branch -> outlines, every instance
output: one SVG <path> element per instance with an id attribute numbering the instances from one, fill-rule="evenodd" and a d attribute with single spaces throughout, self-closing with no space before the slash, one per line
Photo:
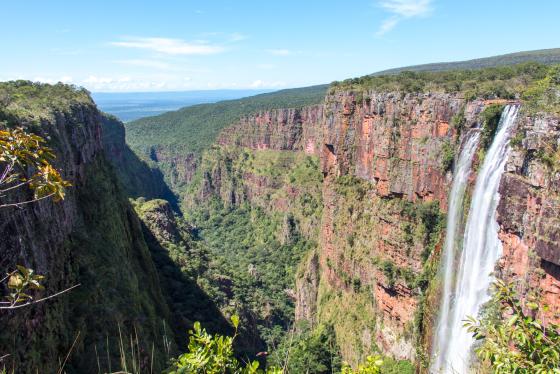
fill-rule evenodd
<path id="1" fill-rule="evenodd" d="M 7 177 L 10 172 L 13 168 L 14 164 L 13 160 L 12 162 L 8 164 L 4 170 L 4 171 L 0 177 L 0 185 L 2 184 Z"/>
<path id="2" fill-rule="evenodd" d="M 32 179 L 30 179 L 26 181 L 13 186 L 2 190 L 0 190 L 0 193 L 2 193 L 18 188 L 27 184 L 30 184 L 32 181 Z"/>
<path id="3" fill-rule="evenodd" d="M 17 270 L 15 270 L 9 273 L 7 273 L 7 275 L 3 278 L 0 280 L 0 283 L 4 282 L 6 280 L 12 275 L 15 273 L 16 273 Z"/>
<path id="4" fill-rule="evenodd" d="M 44 199 L 48 198 L 54 195 L 56 193 L 51 193 L 51 194 L 35 199 L 30 200 L 18 203 L 6 204 L 0 205 L 0 210 L 1 208 L 14 207 L 19 207 L 22 205 L 37 202 Z"/>
<path id="5" fill-rule="evenodd" d="M 54 294 L 47 297 L 32 301 L 30 301 L 26 303 L 18 305 L 4 307 L 0 305 L 0 310 L 9 310 L 16 309 L 28 306 L 39 303 L 58 296 L 67 292 L 75 288 L 80 286 L 82 284 L 78 284 L 64 290 Z"/>

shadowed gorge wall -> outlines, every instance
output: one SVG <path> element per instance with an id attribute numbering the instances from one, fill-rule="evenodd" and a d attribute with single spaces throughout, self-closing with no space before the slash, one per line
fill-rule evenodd
<path id="1" fill-rule="evenodd" d="M 21 208 L 5 209 L 0 210 L 0 268 L 10 270 L 20 263 L 46 276 L 44 296 L 77 284 L 79 287 L 61 296 L 37 305 L 1 314 L 0 351 L 10 354 L 9 366 L 14 365 L 16 372 L 33 372 L 37 369 L 46 372 L 56 372 L 74 340 L 78 336 L 70 361 L 65 368 L 70 372 L 97 372 L 96 351 L 108 352 L 114 368 L 118 366 L 118 326 L 127 339 L 136 331 L 141 341 L 142 363 L 148 358 L 152 342 L 161 341 L 165 333 L 171 342 L 171 350 L 175 346 L 173 332 L 163 326 L 169 322 L 170 310 L 165 301 L 156 270 L 143 236 L 140 222 L 121 189 L 111 166 L 107 161 L 102 146 L 102 122 L 106 121 L 85 93 L 66 86 L 41 86 L 23 82 L 19 85 L 8 83 L 0 87 L 12 100 L 0 109 L 8 121 L 7 126 L 23 126 L 48 138 L 56 156 L 55 165 L 72 184 L 68 189 L 66 199 L 58 204 L 47 200 Z M 167 355 L 162 345 L 157 345 L 154 352 L 156 368 L 164 369 Z M 25 90 L 33 91 L 34 95 L 14 95 Z M 104 356 L 101 365 L 108 371 L 108 363 Z M 50 100 L 41 102 L 40 96 L 46 94 Z M 48 90 L 61 90 L 54 94 Z"/>

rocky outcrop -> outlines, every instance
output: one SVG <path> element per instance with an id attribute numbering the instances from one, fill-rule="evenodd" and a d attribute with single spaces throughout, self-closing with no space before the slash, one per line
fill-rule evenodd
<path id="1" fill-rule="evenodd" d="M 411 201 L 425 201 L 438 200 L 445 209 L 449 182 L 442 167 L 441 156 L 443 144 L 452 142 L 457 133 L 458 128 L 453 128 L 452 121 L 454 116 L 462 116 L 465 122 L 463 126 L 467 128 L 475 124 L 477 116 L 486 104 L 482 101 L 474 101 L 467 104 L 460 94 L 410 94 L 366 92 L 358 96 L 350 92 L 341 92 L 327 98 L 325 124 L 323 138 L 322 164 L 324 173 L 331 173 L 337 175 L 353 174 L 372 183 L 375 187 L 379 196 L 388 197 L 402 197 Z"/>
<path id="2" fill-rule="evenodd" d="M 501 197 L 498 209 L 498 219 L 501 229 L 500 234 L 503 244 L 504 255 L 497 266 L 502 278 L 516 281 L 520 292 L 524 297 L 542 301 L 549 306 L 548 320 L 560 322 L 560 219 L 557 212 L 560 207 L 560 159 L 558 151 L 560 144 L 560 118 L 540 114 L 520 118 L 513 140 L 512 151 L 509 158 L 499 191 Z"/>
<path id="3" fill-rule="evenodd" d="M 217 142 L 222 145 L 234 145 L 257 150 L 281 150 L 300 151 L 312 155 L 318 155 L 320 151 L 320 144 L 322 140 L 323 108 L 322 104 L 308 107 L 291 109 L 280 109 L 262 112 L 242 118 L 238 123 L 222 131 Z"/>

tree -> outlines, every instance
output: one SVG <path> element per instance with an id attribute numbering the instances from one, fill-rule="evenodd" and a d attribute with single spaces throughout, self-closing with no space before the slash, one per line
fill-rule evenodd
<path id="1" fill-rule="evenodd" d="M 21 128 L 0 130 L 0 208 L 17 207 L 51 197 L 57 202 L 65 198 L 65 187 L 71 186 L 69 182 L 64 180 L 50 162 L 54 157 L 52 150 L 45 146 L 45 140 L 38 135 L 27 133 Z M 33 197 L 20 201 L 8 201 L 8 192 L 14 192 L 27 186 L 33 193 Z"/>
<path id="2" fill-rule="evenodd" d="M 475 349 L 476 354 L 483 363 L 487 363 L 495 373 L 549 373 L 560 374 L 560 339 L 559 326 L 552 323 L 544 323 L 544 314 L 547 310 L 546 306 L 540 307 L 537 303 L 531 302 L 521 303 L 512 285 L 501 281 L 496 281 L 493 286 L 495 291 L 493 300 L 498 309 L 499 318 L 495 319 L 486 317 L 480 320 L 468 316 L 464 325 L 481 344 Z"/>

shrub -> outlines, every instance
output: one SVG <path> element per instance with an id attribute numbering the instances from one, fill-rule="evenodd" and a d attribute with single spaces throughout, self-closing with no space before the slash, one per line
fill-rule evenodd
<path id="1" fill-rule="evenodd" d="M 483 124 L 482 128 L 480 145 L 483 149 L 487 149 L 491 144 L 498 127 L 502 113 L 504 108 L 504 104 L 492 104 L 485 108 L 481 114 Z"/>
<path id="2" fill-rule="evenodd" d="M 239 317 L 235 315 L 231 317 L 231 321 L 235 329 L 235 333 L 232 337 L 209 334 L 206 330 L 202 328 L 199 322 L 195 322 L 193 330 L 189 331 L 190 336 L 188 346 L 188 351 L 172 361 L 172 368 L 168 374 L 191 373 L 226 373 L 237 374 L 262 373 L 273 374 L 282 372 L 280 369 L 270 368 L 264 371 L 259 368 L 259 361 L 250 361 L 243 365 L 235 358 L 233 345 L 234 341 L 237 336 L 237 330 L 239 323 Z"/>
<path id="3" fill-rule="evenodd" d="M 491 367 L 494 373 L 560 373 L 560 339 L 559 326 L 551 323 L 545 325 L 542 320 L 543 312 L 548 311 L 546 306 L 541 307 L 535 302 L 521 302 L 512 285 L 497 280 L 493 286 L 495 292 L 492 300 L 497 305 L 499 314 L 503 318 L 485 318 L 478 320 L 472 317 L 466 317 L 465 326 L 475 339 L 480 341 L 480 345 L 475 350 L 479 359 Z"/>
<path id="4" fill-rule="evenodd" d="M 454 148 L 448 140 L 443 143 L 441 150 L 440 156 L 441 162 L 441 166 L 442 170 L 446 172 L 452 169 L 454 160 L 455 154 Z"/>

